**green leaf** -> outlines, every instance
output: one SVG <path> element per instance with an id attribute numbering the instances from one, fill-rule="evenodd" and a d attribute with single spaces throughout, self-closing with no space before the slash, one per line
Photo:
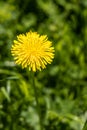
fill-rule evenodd
<path id="1" fill-rule="evenodd" d="M 11 101 L 9 96 L 5 88 L 3 87 L 2 86 L 1 90 L 3 94 L 6 98 L 8 101 L 9 103 Z"/>
<path id="2" fill-rule="evenodd" d="M 87 130 L 87 119 L 84 125 L 82 130 Z"/>

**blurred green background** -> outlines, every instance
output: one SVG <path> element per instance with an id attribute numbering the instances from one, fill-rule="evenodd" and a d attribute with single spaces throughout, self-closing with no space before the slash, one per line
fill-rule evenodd
<path id="1" fill-rule="evenodd" d="M 16 36 L 21 33 L 24 33 L 31 30 L 39 33 L 40 34 L 46 34 L 52 42 L 55 49 L 55 56 L 54 60 L 52 64 L 47 66 L 47 69 L 41 71 L 36 73 L 36 86 L 38 91 L 38 95 L 42 116 L 44 128 L 46 130 L 81 130 L 87 118 L 87 0 L 26 0 L 0 0 L 0 130 L 38 130 L 38 116 L 36 110 L 36 106 L 31 81 L 32 80 L 29 71 L 25 69 L 22 70 L 20 66 L 16 66 L 10 52 L 11 46 L 13 44 L 13 40 L 16 39 Z"/>

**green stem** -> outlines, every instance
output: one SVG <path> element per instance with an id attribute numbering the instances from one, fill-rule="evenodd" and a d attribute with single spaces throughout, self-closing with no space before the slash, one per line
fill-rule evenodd
<path id="1" fill-rule="evenodd" d="M 40 130 L 43 130 L 43 127 L 41 115 L 40 104 L 39 106 L 38 98 L 37 89 L 35 85 L 35 81 L 34 72 L 32 75 L 32 80 L 34 92 L 36 103 L 37 110 L 39 118 L 40 128 Z"/>

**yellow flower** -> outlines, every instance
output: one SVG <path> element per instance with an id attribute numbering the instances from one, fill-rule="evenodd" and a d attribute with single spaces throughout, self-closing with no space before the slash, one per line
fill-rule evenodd
<path id="1" fill-rule="evenodd" d="M 40 70 L 46 68 L 47 63 L 51 64 L 49 63 L 51 63 L 53 58 L 54 58 L 54 47 L 52 47 L 52 42 L 48 40 L 47 36 L 45 35 L 40 36 L 40 35 L 35 32 L 30 31 L 30 32 L 25 33 L 27 34 L 21 34 L 17 36 L 17 40 L 14 40 L 14 44 L 12 45 L 11 52 L 14 57 L 16 64 L 18 64 L 22 65 L 22 69 L 23 68 L 29 67 L 29 70 L 35 71 Z"/>

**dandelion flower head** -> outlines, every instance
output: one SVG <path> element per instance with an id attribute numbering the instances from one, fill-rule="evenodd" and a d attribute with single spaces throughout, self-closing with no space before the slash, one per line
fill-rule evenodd
<path id="1" fill-rule="evenodd" d="M 11 48 L 11 52 L 14 57 L 15 63 L 22 66 L 22 68 L 30 67 L 29 68 L 29 70 L 31 70 L 35 72 L 35 71 L 40 70 L 46 68 L 47 63 L 48 64 L 52 64 L 51 63 L 54 57 L 54 47 L 52 47 L 52 42 L 48 40 L 47 35 L 40 35 L 36 32 L 29 31 L 31 32 L 27 32 L 26 34 L 21 34 L 17 36 L 17 40 L 14 40 L 14 43 Z"/>

